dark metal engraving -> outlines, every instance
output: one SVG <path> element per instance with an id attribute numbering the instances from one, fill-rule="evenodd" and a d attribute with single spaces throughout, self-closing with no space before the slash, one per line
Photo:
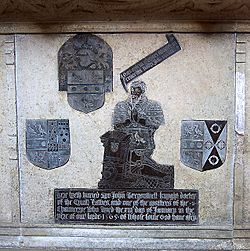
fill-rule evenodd
<path id="1" fill-rule="evenodd" d="M 102 177 L 97 187 L 104 189 L 117 188 L 133 189 L 137 188 L 160 189 L 172 189 L 174 186 L 174 167 L 171 165 L 162 165 L 154 161 L 151 157 L 155 148 L 154 138 L 154 134 L 160 125 L 164 124 L 164 116 L 160 104 L 155 101 L 148 99 L 145 94 L 145 83 L 141 81 L 136 81 L 131 84 L 131 97 L 124 101 L 118 103 L 115 107 L 113 121 L 114 131 L 110 131 L 101 136 L 101 140 L 105 149 L 104 153 Z"/>
<path id="2" fill-rule="evenodd" d="M 54 213 L 56 223 L 121 223 L 147 223 L 176 224 L 190 225 L 190 224 L 198 224 L 198 207 L 199 195 L 197 190 L 164 190 L 160 191 L 154 190 L 132 190 L 128 191 L 120 190 L 83 189 L 79 188 L 72 189 L 55 189 L 54 194 Z"/>
<path id="3" fill-rule="evenodd" d="M 181 50 L 181 48 L 178 42 L 172 33 L 171 35 L 166 35 L 168 42 L 168 43 L 152 53 L 141 60 L 124 71 L 120 74 L 120 79 L 125 90 L 128 91 L 127 88 L 127 84 L 133 80 L 147 71 L 151 69 L 160 63 L 180 50 Z"/>
<path id="4" fill-rule="evenodd" d="M 68 162 L 70 155 L 70 140 L 69 121 L 65 119 L 46 120 L 44 119 L 34 119 L 26 121 L 26 152 L 28 160 L 33 164 L 44 169 L 53 169 L 64 165 Z"/>
<path id="5" fill-rule="evenodd" d="M 67 91 L 67 96 L 69 105 L 76 110 L 88 113 L 98 109 L 103 106 L 105 99 L 105 92 L 111 92 L 113 89 L 113 56 L 111 47 L 102 39 L 92 34 L 78 34 L 64 43 L 64 44 L 60 49 L 58 55 L 59 77 L 59 91 Z"/>
<path id="6" fill-rule="evenodd" d="M 187 166 L 192 168 L 196 170 L 203 171 L 214 169 L 220 167 L 224 162 L 226 158 L 226 152 L 227 130 L 227 121 L 211 120 L 204 120 L 206 121 L 198 120 L 183 120 L 181 128 L 181 147 L 180 152 L 181 158 L 181 162 Z"/>

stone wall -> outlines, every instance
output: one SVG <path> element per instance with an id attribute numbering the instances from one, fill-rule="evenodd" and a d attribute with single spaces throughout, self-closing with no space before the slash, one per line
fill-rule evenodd
<path id="1" fill-rule="evenodd" d="M 191 226 L 153 224 L 153 225 L 134 224 L 110 225 L 97 224 L 63 225 L 54 223 L 53 193 L 55 188 L 96 188 L 101 176 L 103 152 L 100 136 L 112 128 L 112 113 L 116 103 L 127 98 L 127 94 L 120 83 L 119 74 L 130 66 L 166 43 L 165 33 L 94 33 L 109 44 L 113 51 L 114 63 L 114 91 L 106 94 L 105 103 L 102 108 L 87 114 L 72 109 L 67 102 L 66 92 L 58 92 L 58 75 L 57 54 L 62 44 L 75 34 L 30 34 L 0 35 L 0 84 L 2 88 L 0 103 L 1 110 L 0 117 L 1 152 L 0 163 L 1 174 L 0 181 L 0 247 L 27 248 L 66 248 L 113 249 L 170 250 L 221 250 L 246 249 L 250 248 L 249 235 L 249 206 L 248 149 L 249 121 L 248 117 L 249 101 L 248 83 L 249 79 L 249 65 L 250 37 L 246 34 L 224 33 L 174 33 L 182 48 L 181 51 L 139 77 L 147 84 L 147 97 L 161 103 L 165 117 L 166 123 L 157 130 L 155 137 L 156 148 L 152 157 L 161 164 L 173 164 L 175 168 L 175 189 L 199 189 L 199 224 Z M 185 119 L 212 120 L 227 120 L 228 125 L 227 146 L 227 155 L 225 163 L 217 169 L 204 172 L 199 172 L 183 165 L 180 161 L 180 135 L 181 121 Z M 71 135 L 71 156 L 67 165 L 51 170 L 44 170 L 29 162 L 26 155 L 25 123 L 27 119 L 69 119 Z"/>
<path id="2" fill-rule="evenodd" d="M 52 2 L 35 0 L 31 1 L 17 0 L 14 2 L 6 0 L 1 3 L 0 8 L 0 22 L 36 22 L 67 21 L 71 22 L 84 21 L 135 21 L 142 20 L 146 21 L 165 20 L 218 20 L 222 21 L 229 20 L 245 20 L 249 19 L 250 7 L 248 0 L 235 0 L 213 1 L 202 0 L 198 1 L 186 0 L 159 0 L 144 2 L 136 0 L 130 0 L 116 1 L 106 0 L 105 3 L 101 0 L 97 0 L 79 1 L 75 0 L 67 1 L 56 0 Z"/>

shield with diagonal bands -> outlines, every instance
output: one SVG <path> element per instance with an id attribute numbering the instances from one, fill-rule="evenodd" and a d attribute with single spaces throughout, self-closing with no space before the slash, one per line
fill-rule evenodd
<path id="1" fill-rule="evenodd" d="M 221 120 L 183 120 L 181 127 L 181 139 L 180 150 L 181 162 L 185 165 L 193 169 L 200 171 L 204 171 L 214 169 L 220 167 L 224 163 L 226 158 L 227 126 L 227 121 Z"/>
<path id="2" fill-rule="evenodd" d="M 66 119 L 55 119 L 51 120 L 41 119 L 30 119 L 26 121 L 26 154 L 29 161 L 33 164 L 41 168 L 50 170 L 64 165 L 68 162 L 70 155 L 70 138 L 69 121 Z"/>

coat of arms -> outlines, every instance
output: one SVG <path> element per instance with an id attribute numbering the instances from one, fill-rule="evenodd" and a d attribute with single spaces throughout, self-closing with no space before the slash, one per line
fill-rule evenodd
<path id="1" fill-rule="evenodd" d="M 71 38 L 63 44 L 58 53 L 59 81 L 59 91 L 67 91 L 67 97 L 69 105 L 76 110 L 88 113 L 98 109 L 103 106 L 105 99 L 105 92 L 111 92 L 113 88 L 113 56 L 111 47 L 103 40 L 95 35 L 82 33 L 84 34 L 79 34 Z"/>
<path id="2" fill-rule="evenodd" d="M 185 165 L 199 171 L 204 171 L 214 169 L 220 167 L 224 162 L 226 158 L 226 152 L 227 130 L 227 121 L 211 120 L 183 120 L 181 127 L 181 143 L 180 150 L 181 162 Z"/>
<path id="3" fill-rule="evenodd" d="M 68 162 L 70 155 L 70 140 L 69 121 L 65 119 L 45 120 L 47 119 L 33 119 L 26 121 L 26 152 L 28 160 L 33 164 L 41 168 L 46 169 L 53 169 L 62 166 Z"/>

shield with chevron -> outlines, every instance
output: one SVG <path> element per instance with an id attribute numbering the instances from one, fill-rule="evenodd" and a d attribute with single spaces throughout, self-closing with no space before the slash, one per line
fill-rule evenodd
<path id="1" fill-rule="evenodd" d="M 180 159 L 183 164 L 193 169 L 200 171 L 204 171 L 214 169 L 219 167 L 225 162 L 226 156 L 227 127 L 227 121 L 223 120 L 182 120 L 181 130 Z"/>

